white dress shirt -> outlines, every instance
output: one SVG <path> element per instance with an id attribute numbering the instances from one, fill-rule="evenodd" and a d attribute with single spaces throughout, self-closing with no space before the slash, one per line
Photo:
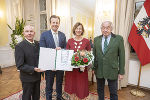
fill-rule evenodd
<path id="1" fill-rule="evenodd" d="M 26 37 L 25 40 L 27 40 L 29 43 L 34 44 L 35 43 L 33 39 L 33 42 L 29 41 Z"/>

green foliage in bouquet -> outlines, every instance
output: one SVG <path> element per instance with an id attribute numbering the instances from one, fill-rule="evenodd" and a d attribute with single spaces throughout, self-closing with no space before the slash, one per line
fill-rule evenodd
<path id="1" fill-rule="evenodd" d="M 91 53 L 91 52 L 83 50 L 82 51 L 78 51 L 73 55 L 71 64 L 74 66 L 78 67 L 79 66 L 84 65 L 82 66 L 87 66 L 88 65 L 91 60 L 92 62 L 93 56 Z"/>
<path id="2" fill-rule="evenodd" d="M 23 17 L 22 19 L 16 18 L 15 27 L 14 31 L 11 26 L 7 24 L 8 26 L 12 31 L 11 37 L 12 43 L 11 41 L 10 46 L 13 50 L 17 44 L 17 41 L 15 36 L 17 35 L 22 37 L 23 38 L 24 38 L 23 33 L 22 35 L 23 31 L 26 21 L 23 20 Z"/>

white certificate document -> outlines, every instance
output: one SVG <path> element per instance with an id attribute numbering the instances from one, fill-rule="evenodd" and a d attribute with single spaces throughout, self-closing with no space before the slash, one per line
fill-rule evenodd
<path id="1" fill-rule="evenodd" d="M 57 50 L 57 54 L 56 61 L 57 61 L 56 66 L 56 70 L 63 70 L 68 71 L 72 71 L 71 62 L 72 57 L 74 52 L 73 50 Z"/>
<path id="2" fill-rule="evenodd" d="M 72 50 L 62 50 L 64 49 L 59 50 L 48 48 L 46 48 L 40 47 L 39 62 L 39 63 L 38 67 L 43 70 L 61 70 L 68 71 L 72 71 L 71 62 L 72 57 L 74 53 L 74 51 Z"/>
<path id="3" fill-rule="evenodd" d="M 42 69 L 43 70 L 55 70 L 55 64 L 56 50 L 54 49 L 40 47 L 39 61 L 38 68 Z"/>

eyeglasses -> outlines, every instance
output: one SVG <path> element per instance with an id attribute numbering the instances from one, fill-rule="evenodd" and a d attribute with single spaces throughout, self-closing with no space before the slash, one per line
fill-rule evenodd
<path id="1" fill-rule="evenodd" d="M 104 29 L 109 30 L 112 28 L 110 27 L 101 27 L 102 30 L 106 30 Z"/>

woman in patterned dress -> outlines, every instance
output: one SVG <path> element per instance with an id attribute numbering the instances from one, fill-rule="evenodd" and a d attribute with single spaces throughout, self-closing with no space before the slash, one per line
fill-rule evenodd
<path id="1" fill-rule="evenodd" d="M 80 68 L 74 68 L 73 71 L 66 71 L 65 76 L 65 86 L 64 88 L 65 92 L 69 93 L 69 94 L 77 96 L 78 99 L 82 99 L 86 98 L 89 94 L 88 83 L 88 71 L 86 67 L 84 70 L 84 72 L 80 71 Z M 82 24 L 79 22 L 78 22 L 74 25 L 73 30 L 73 34 L 76 36 L 73 38 L 69 39 L 67 44 L 66 49 L 74 50 L 74 52 L 77 52 L 77 50 L 85 50 L 89 51 L 91 50 L 90 41 L 87 39 L 82 37 L 84 32 L 84 28 Z"/>

